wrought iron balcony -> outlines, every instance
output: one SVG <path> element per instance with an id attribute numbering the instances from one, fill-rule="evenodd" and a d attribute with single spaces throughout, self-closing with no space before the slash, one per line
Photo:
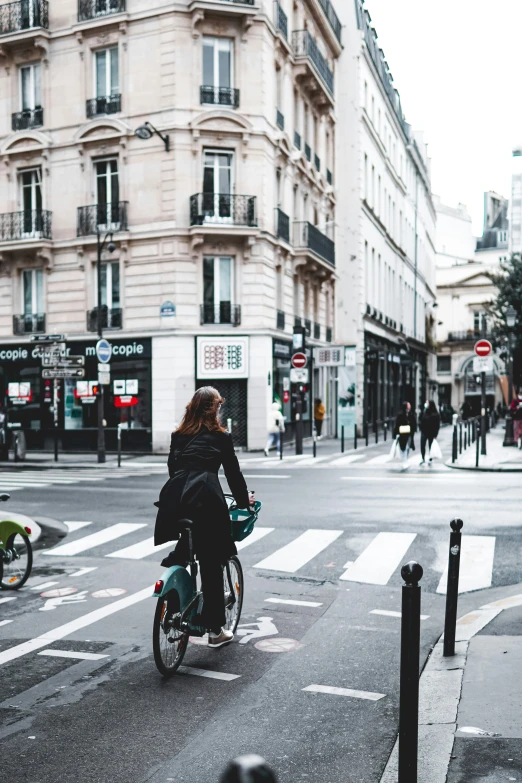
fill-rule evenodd
<path id="1" fill-rule="evenodd" d="M 280 110 L 276 108 L 276 123 L 278 127 L 282 130 L 284 130 L 284 116 Z"/>
<path id="2" fill-rule="evenodd" d="M 309 162 L 311 162 L 311 154 L 312 156 L 311 149 L 311 148 L 306 142 L 304 146 L 304 151 L 306 159 Z"/>
<path id="3" fill-rule="evenodd" d="M 200 321 L 202 325 L 207 324 L 224 324 L 239 325 L 241 322 L 241 305 L 233 305 L 229 302 L 222 302 L 218 305 L 211 305 L 201 304 Z"/>
<path id="4" fill-rule="evenodd" d="M 88 119 L 98 116 L 116 113 L 121 111 L 121 94 L 112 94 L 114 95 L 98 97 L 87 100 L 86 105 L 86 115 Z"/>
<path id="5" fill-rule="evenodd" d="M 45 314 L 25 314 L 21 315 L 13 315 L 13 334 L 18 335 L 45 333 L 46 329 L 46 318 Z"/>
<path id="6" fill-rule="evenodd" d="M 328 184 L 331 185 L 332 185 L 333 178 L 332 177 L 332 173 L 328 168 L 326 171 L 326 179 Z"/>
<path id="7" fill-rule="evenodd" d="M 77 236 L 86 236 L 106 231 L 124 231 L 128 229 L 127 216 L 127 211 L 128 201 L 117 202 L 79 207 L 77 214 Z"/>
<path id="8" fill-rule="evenodd" d="M 48 4 L 47 0 L 18 0 L 18 2 L 13 2 L 0 6 L 0 35 L 10 34 L 34 28 L 48 28 Z"/>
<path id="9" fill-rule="evenodd" d="M 331 0 L 319 0 L 319 1 L 338 40 L 341 44 L 341 33 L 342 27 L 339 19 L 330 1 Z"/>
<path id="10" fill-rule="evenodd" d="M 40 127 L 43 125 L 43 108 L 39 107 L 33 109 L 28 109 L 12 114 L 12 130 L 17 131 Z"/>
<path id="11" fill-rule="evenodd" d="M 227 87 L 217 87 L 206 85 L 200 86 L 200 100 L 201 104 L 225 105 L 235 108 L 239 108 L 239 89 Z"/>
<path id="12" fill-rule="evenodd" d="M 320 171 L 320 159 L 317 154 L 314 154 L 314 163 L 315 167 L 318 172 Z"/>
<path id="13" fill-rule="evenodd" d="M 106 305 L 102 305 L 101 310 L 101 324 L 103 329 L 122 329 L 122 308 L 110 308 Z M 87 330 L 91 332 L 98 332 L 98 308 L 96 307 L 91 310 L 87 311 Z"/>
<path id="14" fill-rule="evenodd" d="M 276 29 L 280 31 L 287 40 L 288 37 L 288 22 L 286 13 L 283 10 L 279 2 L 276 0 L 275 7 L 275 19 Z"/>
<path id="15" fill-rule="evenodd" d="M 307 29 L 293 32 L 292 41 L 292 46 L 295 57 L 308 57 L 316 71 L 329 92 L 333 95 L 334 89 L 334 78 L 332 70 L 330 69 L 326 60 L 320 51 L 315 40 Z"/>
<path id="16" fill-rule="evenodd" d="M 301 135 L 296 131 L 294 131 L 294 146 L 299 150 L 301 150 Z"/>
<path id="17" fill-rule="evenodd" d="M 330 327 L 326 327 L 326 341 L 328 342 L 332 342 L 332 328 Z"/>
<path id="18" fill-rule="evenodd" d="M 276 319 L 276 328 L 280 330 L 284 330 L 285 328 L 285 312 L 281 310 L 277 310 Z"/>
<path id="19" fill-rule="evenodd" d="M 304 247 L 310 249 L 330 264 L 335 265 L 335 243 L 312 224 L 309 222 L 296 222 L 294 225 L 294 247 Z"/>
<path id="20" fill-rule="evenodd" d="M 276 208 L 277 218 L 277 236 L 282 239 L 288 243 L 290 242 L 290 220 L 288 215 L 281 210 L 282 209 Z"/>
<path id="21" fill-rule="evenodd" d="M 494 331 L 486 329 L 468 329 L 470 330 L 448 332 L 447 342 L 464 342 L 468 341 L 473 342 L 482 339 L 493 339 L 496 335 Z"/>
<path id="22" fill-rule="evenodd" d="M 78 0 L 78 21 L 81 22 L 93 19 L 123 12 L 126 10 L 126 0 Z"/>
<path id="23" fill-rule="evenodd" d="M 46 210 L 26 210 L 16 212 L 0 214 L 0 242 L 13 241 L 29 239 L 51 239 L 51 212 Z"/>
<path id="24" fill-rule="evenodd" d="M 227 225 L 257 227 L 256 204 L 256 197 L 243 195 L 211 193 L 199 193 L 190 196 L 190 225 Z"/>
<path id="25" fill-rule="evenodd" d="M 314 321 L 313 330 L 313 335 L 314 339 L 319 340 L 320 338 L 321 328 L 319 323 L 315 322 Z"/>

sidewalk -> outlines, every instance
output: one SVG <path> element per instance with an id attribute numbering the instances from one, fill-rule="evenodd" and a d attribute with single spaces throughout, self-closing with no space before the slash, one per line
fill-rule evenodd
<path id="1" fill-rule="evenodd" d="M 483 605 L 461 617 L 457 622 L 456 655 L 444 659 L 442 639 L 435 646 L 420 678 L 418 783 L 492 783 L 522 780 L 522 677 L 522 584 L 493 591 L 507 596 Z M 397 743 L 380 783 L 397 783 Z"/>
<path id="2" fill-rule="evenodd" d="M 487 436 L 487 455 L 479 455 L 479 468 L 476 467 L 476 443 L 469 446 L 458 458 L 456 462 L 452 463 L 451 458 L 445 462 L 447 466 L 458 469 L 490 471 L 522 471 L 522 451 L 515 446 L 503 447 L 505 431 L 503 422 L 499 422 L 496 427 L 491 429 Z"/>

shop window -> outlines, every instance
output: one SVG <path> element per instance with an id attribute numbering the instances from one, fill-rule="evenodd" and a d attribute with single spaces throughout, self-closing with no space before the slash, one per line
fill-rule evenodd
<path id="1" fill-rule="evenodd" d="M 95 81 L 95 94 L 97 98 L 113 96 L 119 94 L 119 77 L 118 46 L 95 52 L 95 73 L 94 77 Z"/>
<path id="2" fill-rule="evenodd" d="M 234 281 L 234 266 L 232 257 L 204 257 L 203 262 L 203 323 L 233 323 L 234 311 L 233 301 Z"/>
<path id="3" fill-rule="evenodd" d="M 24 270 L 22 274 L 22 280 L 23 312 L 24 316 L 40 314 L 44 313 L 43 298 L 43 273 L 41 269 L 33 269 L 31 270 Z"/>
<path id="4" fill-rule="evenodd" d="M 451 355 L 446 356 L 437 356 L 437 373 L 451 373 Z"/>

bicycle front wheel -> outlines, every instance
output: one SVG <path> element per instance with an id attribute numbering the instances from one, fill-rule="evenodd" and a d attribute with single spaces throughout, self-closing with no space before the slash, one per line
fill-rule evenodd
<path id="1" fill-rule="evenodd" d="M 227 563 L 223 571 L 225 603 L 226 629 L 235 633 L 241 615 L 244 591 L 244 579 L 241 564 L 237 557 L 233 556 Z"/>
<path id="2" fill-rule="evenodd" d="M 172 590 L 165 596 L 159 598 L 156 607 L 153 625 L 153 649 L 155 664 L 161 674 L 165 677 L 169 677 L 173 675 L 181 664 L 187 648 L 189 639 L 189 630 L 183 631 L 176 627 L 176 621 L 179 621 L 179 597 L 177 591 Z"/>
<path id="3" fill-rule="evenodd" d="M 3 572 L 0 578 L 0 585 L 2 589 L 7 589 L 11 590 L 20 588 L 27 580 L 31 572 L 33 559 L 32 550 L 32 546 L 28 536 L 15 533 L 8 538 L 2 558 L 3 562 Z"/>

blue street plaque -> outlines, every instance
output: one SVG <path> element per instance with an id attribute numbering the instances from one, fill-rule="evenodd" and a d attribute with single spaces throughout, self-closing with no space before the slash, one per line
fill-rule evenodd
<path id="1" fill-rule="evenodd" d="M 100 339 L 96 345 L 96 354 L 100 362 L 105 363 L 109 362 L 112 354 L 112 348 L 109 342 L 104 339 Z"/>
<path id="2" fill-rule="evenodd" d="M 176 305 L 171 301 L 166 301 L 160 305 L 160 317 L 172 317 L 176 316 Z"/>

